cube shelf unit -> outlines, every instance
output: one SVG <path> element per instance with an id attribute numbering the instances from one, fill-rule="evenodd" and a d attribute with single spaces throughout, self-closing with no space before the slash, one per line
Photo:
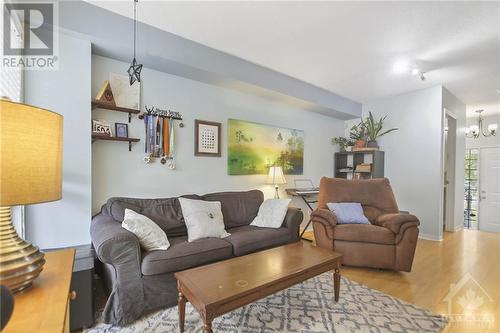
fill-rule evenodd
<path id="1" fill-rule="evenodd" d="M 384 178 L 384 152 L 379 150 L 373 150 L 371 151 L 356 151 L 336 152 L 334 155 L 334 177 L 339 178 L 352 179 L 352 175 L 359 173 L 361 179 Z M 355 172 L 356 166 L 361 163 L 371 163 L 371 172 Z M 352 167 L 353 171 L 339 171 L 342 169 L 349 168 L 347 167 Z"/>

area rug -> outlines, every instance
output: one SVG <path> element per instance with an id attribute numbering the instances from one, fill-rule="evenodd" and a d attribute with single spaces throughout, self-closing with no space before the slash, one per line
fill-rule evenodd
<path id="1" fill-rule="evenodd" d="M 446 321 L 442 316 L 434 315 L 428 311 L 342 277 L 339 303 L 334 302 L 332 274 L 326 273 L 321 275 L 215 319 L 212 326 L 214 332 L 235 333 L 298 332 L 328 333 L 333 332 L 402 332 L 406 333 L 419 332 L 440 332 L 446 325 Z M 177 306 L 147 315 L 126 327 L 118 327 L 99 323 L 83 332 L 89 333 L 137 333 L 141 332 L 154 333 L 179 332 Z M 203 333 L 203 324 L 197 311 L 188 303 L 186 307 L 185 332 Z"/>

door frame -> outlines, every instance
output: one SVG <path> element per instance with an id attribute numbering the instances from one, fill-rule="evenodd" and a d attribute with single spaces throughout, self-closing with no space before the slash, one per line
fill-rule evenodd
<path id="1" fill-rule="evenodd" d="M 456 115 L 445 107 L 444 122 L 450 124 L 446 118 L 451 118 L 453 121 L 454 132 L 450 133 L 449 128 L 446 134 L 443 127 L 443 163 L 442 167 L 443 171 L 442 177 L 443 193 L 442 207 L 443 205 L 442 217 L 443 221 L 440 229 L 447 231 L 455 231 L 455 226 L 456 212 L 455 208 L 457 204 L 455 195 L 459 180 L 456 174 L 457 156 L 456 152 L 457 148 L 458 126 L 458 120 Z M 445 173 L 447 154 L 450 154 L 448 169 L 448 174 Z M 449 147 L 451 151 L 447 151 L 447 143 L 450 142 L 450 138 L 453 143 L 451 147 Z M 444 195 L 445 187 L 446 185 L 446 196 Z M 446 180 L 448 180 L 448 184 L 444 184 Z"/>

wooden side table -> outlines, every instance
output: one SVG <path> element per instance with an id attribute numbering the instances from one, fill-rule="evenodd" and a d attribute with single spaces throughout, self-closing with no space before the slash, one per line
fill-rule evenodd
<path id="1" fill-rule="evenodd" d="M 10 320 L 2 333 L 25 332 L 50 333 L 59 332 L 69 332 L 69 299 L 77 296 L 72 293 L 70 295 L 70 286 L 72 274 L 75 249 L 66 249 L 45 253 L 45 258 L 46 262 L 42 271 L 39 277 L 35 279 L 32 286 L 26 290 L 15 295 L 14 311 Z"/>

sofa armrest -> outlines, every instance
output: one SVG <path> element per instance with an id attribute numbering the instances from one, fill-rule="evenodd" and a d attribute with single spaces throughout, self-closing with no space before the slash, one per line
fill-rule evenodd
<path id="1" fill-rule="evenodd" d="M 300 240 L 299 239 L 299 235 L 300 225 L 302 223 L 303 219 L 303 213 L 300 208 L 290 207 L 289 207 L 287 211 L 286 215 L 282 224 L 282 227 L 289 229 L 291 233 L 291 242 Z"/>
<path id="2" fill-rule="evenodd" d="M 405 230 L 409 227 L 413 226 L 418 227 L 420 223 L 417 217 L 411 214 L 391 213 L 393 214 L 383 214 L 377 217 L 374 224 L 380 226 L 384 227 L 390 230 L 395 234 L 399 234 L 400 232 Z M 405 227 L 402 229 L 403 225 Z"/>
<path id="3" fill-rule="evenodd" d="M 132 233 L 121 227 L 120 223 L 114 220 L 111 216 L 105 215 L 101 213 L 95 216 L 92 220 L 90 231 L 93 246 L 100 261 L 113 266 L 115 270 L 116 278 L 117 282 L 122 282 L 136 279 L 141 277 L 140 262 L 141 264 L 141 251 L 138 238 Z"/>

